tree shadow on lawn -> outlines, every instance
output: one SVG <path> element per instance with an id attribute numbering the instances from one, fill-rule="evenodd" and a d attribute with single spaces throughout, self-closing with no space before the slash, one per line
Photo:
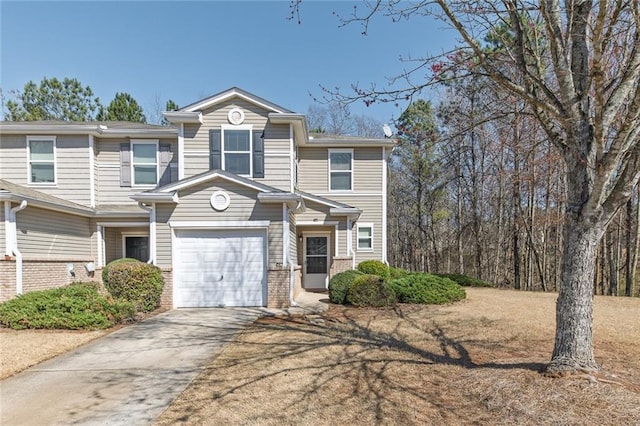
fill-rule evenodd
<path id="1" fill-rule="evenodd" d="M 160 423 L 214 421 L 242 421 L 247 419 L 232 416 L 234 411 L 243 410 L 254 422 L 268 424 L 289 424 L 294 420 L 321 424 L 319 413 L 334 422 L 376 423 L 390 421 L 409 424 L 435 420 L 453 422 L 468 420 L 464 413 L 464 407 L 482 405 L 482 401 L 455 397 L 462 389 L 446 390 L 461 368 L 468 371 L 477 369 L 540 371 L 545 364 L 537 362 L 502 363 L 473 361 L 469 345 L 491 352 L 513 353 L 508 340 L 490 339 L 482 336 L 482 330 L 495 324 L 488 320 L 472 326 L 459 337 L 454 337 L 466 323 L 449 326 L 449 320 L 425 308 L 406 314 L 400 306 L 394 309 L 373 310 L 343 309 L 336 315 L 325 315 L 323 324 L 303 318 L 262 318 L 251 326 L 194 382 L 192 386 L 160 419 Z M 246 406 L 261 390 L 269 400 L 248 414 Z"/>

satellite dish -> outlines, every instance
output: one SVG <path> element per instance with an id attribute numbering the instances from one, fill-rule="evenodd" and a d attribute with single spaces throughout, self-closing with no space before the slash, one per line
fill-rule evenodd
<path id="1" fill-rule="evenodd" d="M 393 134 L 393 133 L 389 125 L 387 124 L 383 124 L 382 128 L 386 138 L 390 138 Z"/>

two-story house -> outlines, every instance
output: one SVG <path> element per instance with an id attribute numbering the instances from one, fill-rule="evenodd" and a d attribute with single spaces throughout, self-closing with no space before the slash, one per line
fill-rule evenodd
<path id="1" fill-rule="evenodd" d="M 172 125 L 162 126 L 123 122 L 0 122 L 0 239 L 0 249 L 5 255 L 0 262 L 0 301 L 24 292 L 66 284 L 74 280 L 99 279 L 102 266 L 119 257 L 132 257 L 158 265 L 165 277 L 164 305 L 175 307 L 245 306 L 281 307 L 290 305 L 300 289 L 326 289 L 330 276 L 368 259 L 386 260 L 386 162 L 394 142 L 388 139 L 372 139 L 308 134 L 305 115 L 298 114 L 235 87 L 163 115 Z"/>

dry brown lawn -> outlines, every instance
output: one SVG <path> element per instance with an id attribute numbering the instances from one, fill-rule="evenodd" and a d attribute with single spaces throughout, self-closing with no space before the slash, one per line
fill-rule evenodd
<path id="1" fill-rule="evenodd" d="M 552 350 L 553 344 L 555 295 L 488 289 L 468 289 L 468 300 L 451 306 L 427 306 L 401 305 L 394 309 L 359 309 L 331 306 L 322 323 L 315 325 L 305 318 L 291 319 L 263 318 L 250 327 L 225 349 L 176 401 L 157 419 L 157 424 L 248 424 L 271 425 L 302 424 L 316 425 L 425 424 L 471 424 L 566 425 L 573 424 L 640 425 L 640 299 L 596 297 L 595 308 L 596 357 L 604 370 L 598 374 L 549 379 L 540 373 Z"/>

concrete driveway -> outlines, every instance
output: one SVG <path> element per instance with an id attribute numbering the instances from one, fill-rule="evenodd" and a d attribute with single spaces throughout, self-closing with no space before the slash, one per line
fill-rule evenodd
<path id="1" fill-rule="evenodd" d="M 220 308 L 216 309 L 184 309 L 171 311 L 121 329 L 76 350 L 40 364 L 0 383 L 0 425 L 15 425 L 88 424 L 94 425 L 117 424 L 137 425 L 150 423 L 178 396 L 200 372 L 235 335 L 265 312 L 255 308 Z"/>

